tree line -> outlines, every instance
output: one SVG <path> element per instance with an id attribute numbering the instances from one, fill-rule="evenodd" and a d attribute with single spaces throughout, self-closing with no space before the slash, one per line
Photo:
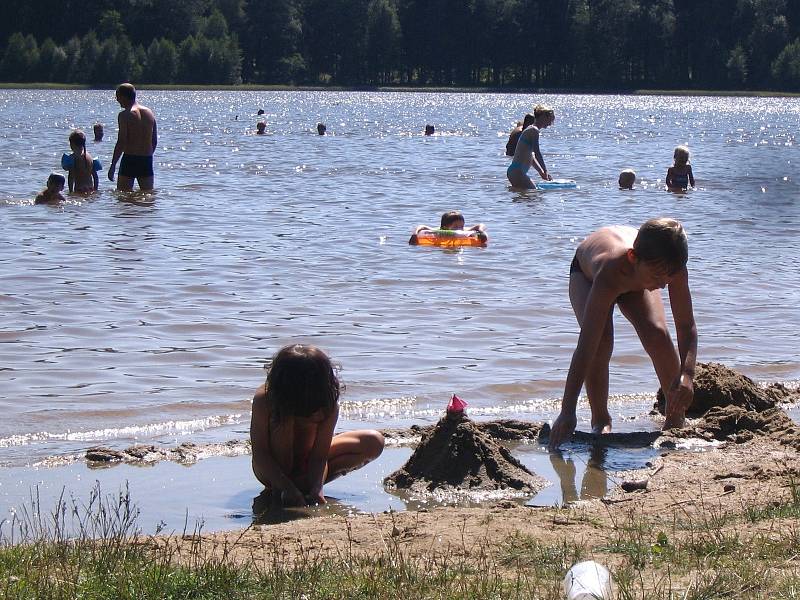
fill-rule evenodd
<path id="1" fill-rule="evenodd" d="M 238 83 L 367 86 L 375 85 L 528 87 L 578 89 L 762 89 L 800 92 L 800 0 L 113 0 L 30 0 L 5 4 L 0 22 L 0 77 L 3 81 L 113 84 L 123 80 L 148 83 L 234 84 Z"/>

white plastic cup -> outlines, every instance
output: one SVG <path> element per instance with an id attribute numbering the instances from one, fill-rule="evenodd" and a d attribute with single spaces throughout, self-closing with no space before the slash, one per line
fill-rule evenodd
<path id="1" fill-rule="evenodd" d="M 594 561 L 590 560 L 574 564 L 566 574 L 563 583 L 567 600 L 611 600 L 611 576 L 608 570 L 602 565 Z"/>

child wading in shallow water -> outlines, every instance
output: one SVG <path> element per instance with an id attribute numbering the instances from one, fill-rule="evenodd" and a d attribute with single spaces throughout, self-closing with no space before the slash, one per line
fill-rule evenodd
<path id="1" fill-rule="evenodd" d="M 695 182 L 691 165 L 689 164 L 690 154 L 688 147 L 682 145 L 676 147 L 674 151 L 674 165 L 668 169 L 665 181 L 668 190 L 673 191 L 685 191 L 690 187 L 695 188 Z"/>
<path id="2" fill-rule="evenodd" d="M 250 434 L 252 447 L 252 463 L 255 477 L 271 491 L 273 503 L 289 506 L 300 506 L 325 503 L 323 484 L 363 466 L 379 456 L 384 448 L 384 437 L 376 430 L 358 430 L 333 435 L 339 412 L 339 383 L 332 364 L 327 355 L 315 346 L 291 345 L 283 348 L 273 357 L 265 384 L 258 389 L 253 400 Z"/>
<path id="3" fill-rule="evenodd" d="M 99 161 L 93 159 L 86 149 L 86 136 L 81 130 L 74 130 L 69 137 L 69 142 L 72 154 L 62 156 L 62 165 L 68 172 L 68 187 L 70 192 L 85 193 L 90 193 L 98 189 L 99 182 L 97 172 L 102 168 Z"/>
<path id="4" fill-rule="evenodd" d="M 576 426 L 576 407 L 580 391 L 584 383 L 591 410 L 591 426 L 594 433 L 611 432 L 611 417 L 608 411 L 609 365 L 614 343 L 613 314 L 615 304 L 631 323 L 652 361 L 662 389 L 667 399 L 664 429 L 683 426 L 685 412 L 692 400 L 697 347 L 697 335 L 687 274 L 688 244 L 682 225 L 674 219 L 661 218 L 648 220 L 639 230 L 624 226 L 604 227 L 589 235 L 578 247 L 570 268 L 569 297 L 580 328 L 579 339 L 570 364 L 560 413 L 552 426 L 549 441 L 550 448 L 555 449 L 572 434 Z M 678 349 L 677 353 L 668 330 L 660 289 L 667 287 L 677 335 Z"/>
<path id="5" fill-rule="evenodd" d="M 53 172 L 48 178 L 45 189 L 40 192 L 36 197 L 34 203 L 37 204 L 56 204 L 65 200 L 61 192 L 64 188 L 65 180 L 64 176 Z"/>

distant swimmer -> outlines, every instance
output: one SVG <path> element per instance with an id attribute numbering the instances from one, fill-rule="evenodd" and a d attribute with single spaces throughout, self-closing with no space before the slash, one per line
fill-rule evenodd
<path id="1" fill-rule="evenodd" d="M 317 125 L 317 129 L 318 135 L 323 136 L 326 134 L 327 126 L 323 123 L 318 123 Z"/>
<path id="2" fill-rule="evenodd" d="M 547 171 L 539 146 L 539 135 L 541 130 L 552 125 L 556 119 L 552 108 L 542 105 L 537 105 L 534 110 L 534 123 L 523 130 L 519 137 L 513 159 L 507 170 L 507 177 L 513 187 L 525 189 L 535 189 L 536 186 L 527 174 L 532 165 L 542 178 L 548 181 L 553 179 Z"/>
<path id="3" fill-rule="evenodd" d="M 435 127 L 433 125 L 429 124 L 425 126 L 425 131 L 424 135 L 429 136 L 434 135 L 435 131 Z"/>
<path id="4" fill-rule="evenodd" d="M 134 180 L 138 181 L 140 190 L 152 190 L 154 184 L 153 155 L 157 145 L 157 128 L 155 116 L 151 110 L 136 102 L 136 90 L 131 83 L 123 83 L 117 87 L 116 98 L 123 110 L 118 114 L 118 139 L 114 148 L 111 164 L 108 173 L 109 180 L 113 181 L 117 162 L 121 159 L 117 185 L 118 190 L 128 191 L 133 189 Z"/>
<path id="5" fill-rule="evenodd" d="M 266 124 L 264 121 L 259 121 L 256 126 L 257 131 L 255 132 L 259 135 L 263 135 L 265 134 Z"/>
<path id="6" fill-rule="evenodd" d="M 697 334 L 687 271 L 688 241 L 681 223 L 671 218 L 648 219 L 638 230 L 627 226 L 604 227 L 588 235 L 578 246 L 569 269 L 569 299 L 581 330 L 567 374 L 560 413 L 552 425 L 548 445 L 552 451 L 570 437 L 577 425 L 576 409 L 581 388 L 585 386 L 591 413 L 591 430 L 598 434 L 611 432 L 612 420 L 608 410 L 609 366 L 614 344 L 614 310 L 617 306 L 633 327 L 652 362 L 662 390 L 666 397 L 666 417 L 663 430 L 683 426 L 685 413 L 692 400 L 697 348 Z M 667 287 L 678 347 L 676 352 L 667 324 L 661 290 Z"/>
<path id="7" fill-rule="evenodd" d="M 686 191 L 689 187 L 694 188 L 695 182 L 690 162 L 690 152 L 688 147 L 684 145 L 678 145 L 674 151 L 674 161 L 673 166 L 668 169 L 665 182 L 666 186 L 669 191 Z"/>
<path id="8" fill-rule="evenodd" d="M 51 173 L 47 179 L 46 188 L 37 195 L 34 202 L 36 204 L 57 204 L 65 200 L 61 192 L 63 191 L 65 184 L 65 178 L 63 175 L 56 173 Z"/>
<path id="9" fill-rule="evenodd" d="M 485 232 L 486 228 L 484 224 L 480 223 L 469 227 L 465 227 L 465 219 L 462 213 L 454 210 L 446 212 L 442 215 L 439 230 L 471 232 L 476 232 L 476 238 L 485 244 L 489 240 Z M 435 231 L 435 229 L 427 225 L 419 225 L 414 232 L 409 240 L 410 245 L 419 245 L 419 234 L 424 231 Z"/>
<path id="10" fill-rule="evenodd" d="M 252 467 L 256 477 L 270 493 L 273 504 L 287 506 L 302 506 L 326 503 L 323 484 L 363 466 L 380 456 L 385 445 L 382 434 L 374 430 L 354 430 L 334 434 L 339 415 L 340 385 L 330 358 L 315 346 L 297 344 L 284 347 L 272 358 L 265 384 L 259 387 L 253 398 L 250 431 L 252 450 Z"/>
<path id="11" fill-rule="evenodd" d="M 506 156 L 514 156 L 519 138 L 523 130 L 534 123 L 534 116 L 529 113 L 525 115 L 525 116 L 522 122 L 518 122 L 516 127 L 510 132 L 508 141 L 506 145 Z"/>
<path id="12" fill-rule="evenodd" d="M 86 194 L 97 190 L 99 185 L 98 171 L 102 168 L 99 160 L 93 159 L 86 149 L 86 136 L 81 130 L 74 130 L 69 137 L 69 143 L 72 154 L 62 156 L 62 167 L 68 171 L 68 188 L 70 192 L 82 193 Z"/>
<path id="13" fill-rule="evenodd" d="M 94 142 L 98 142 L 102 141 L 104 134 L 104 126 L 100 123 L 93 124 Z"/>
<path id="14" fill-rule="evenodd" d="M 634 186 L 636 179 L 636 173 L 631 169 L 625 169 L 620 173 L 618 181 L 619 188 L 623 190 L 632 190 Z"/>
<path id="15" fill-rule="evenodd" d="M 257 115 L 260 116 L 265 114 L 265 111 L 263 109 L 259 109 L 257 112 Z"/>

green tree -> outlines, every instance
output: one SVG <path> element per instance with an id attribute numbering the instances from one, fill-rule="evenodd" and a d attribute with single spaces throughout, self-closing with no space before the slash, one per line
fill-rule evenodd
<path id="1" fill-rule="evenodd" d="M 65 68 L 67 63 L 67 56 L 65 50 L 48 37 L 41 45 L 39 51 L 39 74 L 42 81 L 53 82 L 63 82 L 67 81 L 67 73 Z"/>
<path id="2" fill-rule="evenodd" d="M 367 10 L 367 19 L 365 39 L 369 76 L 376 78 L 378 83 L 385 84 L 391 82 L 392 71 L 397 67 L 401 49 L 401 29 L 395 6 L 390 0 L 371 0 Z"/>
<path id="3" fill-rule="evenodd" d="M 796 39 L 795 41 L 785 46 L 773 63 L 771 69 L 772 75 L 779 86 L 783 89 L 787 89 L 796 91 L 800 91 L 800 39 Z"/>
<path id="4" fill-rule="evenodd" d="M 39 51 L 36 39 L 31 34 L 25 35 L 17 31 L 9 38 L 5 53 L 0 64 L 0 72 L 5 81 L 20 82 L 28 82 L 33 81 L 38 73 L 39 61 Z"/>
<path id="5" fill-rule="evenodd" d="M 174 43 L 170 40 L 163 38 L 159 40 L 155 38 L 150 44 L 147 51 L 146 67 L 143 74 L 144 81 L 151 83 L 173 83 L 176 79 L 178 73 L 180 62 L 178 50 Z"/>
<path id="6" fill-rule="evenodd" d="M 125 30 L 120 13 L 115 10 L 106 10 L 101 16 L 98 24 L 97 31 L 100 38 L 103 39 L 118 37 L 125 35 Z"/>
<path id="7" fill-rule="evenodd" d="M 741 45 L 737 45 L 730 53 L 726 66 L 729 80 L 735 87 L 739 88 L 744 87 L 748 80 L 748 72 L 749 74 L 747 55 Z"/>
<path id="8" fill-rule="evenodd" d="M 245 45 L 249 59 L 246 64 L 245 73 L 252 81 L 280 83 L 294 80 L 302 75 L 305 65 L 301 55 L 303 30 L 301 9 L 295 0 L 270 0 L 269 2 L 251 3 L 246 8 L 249 25 Z"/>

